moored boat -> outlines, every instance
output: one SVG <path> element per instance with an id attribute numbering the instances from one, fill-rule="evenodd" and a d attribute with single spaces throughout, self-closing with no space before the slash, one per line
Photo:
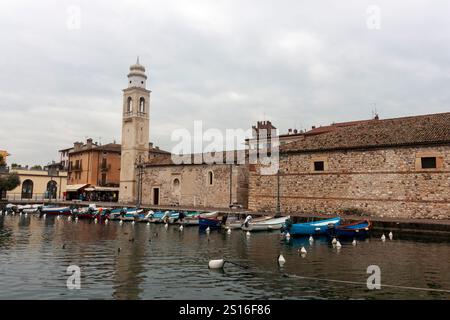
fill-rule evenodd
<path id="1" fill-rule="evenodd" d="M 285 225 L 285 231 L 289 232 L 291 236 L 299 236 L 318 235 L 322 235 L 326 234 L 327 230 L 332 227 L 340 224 L 341 218 L 339 217 L 334 218 L 317 221 L 312 222 L 300 223 L 293 224 L 288 221 Z"/>
<path id="2" fill-rule="evenodd" d="M 326 231 L 329 236 L 344 238 L 346 237 L 351 238 L 364 237 L 368 236 L 372 225 L 372 224 L 368 219 L 360 221 L 354 223 L 342 225 L 336 225 Z"/>
<path id="3" fill-rule="evenodd" d="M 225 224 L 221 226 L 225 229 L 241 229 L 245 224 L 251 216 L 247 216 L 245 220 L 239 220 L 235 218 L 231 217 L 228 218 L 226 224 Z M 256 218 L 251 218 L 251 222 L 255 223 L 269 220 L 274 218 L 271 216 L 264 216 Z"/>
<path id="4" fill-rule="evenodd" d="M 48 206 L 44 206 L 40 211 L 41 214 L 52 215 L 68 215 L 72 214 L 72 211 L 70 207 L 62 207 Z"/>
<path id="5" fill-rule="evenodd" d="M 285 216 L 287 217 L 273 218 L 269 219 L 260 221 L 250 221 L 246 223 L 242 226 L 242 230 L 247 231 L 263 231 L 278 230 L 282 228 L 285 223 L 290 217 L 291 216 Z"/>

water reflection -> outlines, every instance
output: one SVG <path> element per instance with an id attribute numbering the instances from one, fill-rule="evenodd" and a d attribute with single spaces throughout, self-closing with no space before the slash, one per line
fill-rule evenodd
<path id="1" fill-rule="evenodd" d="M 0 216 L 0 298 L 63 299 L 251 299 L 259 298 L 282 299 L 449 299 L 448 293 L 390 288 L 374 291 L 369 290 L 363 285 L 367 278 L 366 268 L 372 264 L 379 265 L 382 271 L 382 284 L 440 289 L 450 289 L 450 243 L 441 239 L 410 239 L 405 234 L 395 233 L 394 240 L 382 242 L 377 231 L 371 238 L 353 245 L 351 241 L 341 241 L 342 249 L 334 248 L 326 237 L 315 237 L 312 243 L 307 237 L 286 239 L 278 232 L 252 233 L 249 237 L 243 232 L 234 229 L 231 235 L 216 230 L 208 234 L 197 231 L 197 227 L 187 227 L 182 231 L 172 225 L 166 230 L 163 225 L 127 224 L 121 226 L 113 221 L 106 225 L 81 220 L 77 222 L 52 217 L 42 218 L 31 216 L 17 216 Z M 80 266 L 82 273 L 82 290 L 68 290 L 65 285 L 67 279 L 66 268 L 73 264 Z M 250 267 L 246 269 L 227 263 L 224 270 L 208 270 L 208 260 L 221 258 Z M 356 283 L 335 283 L 300 277 L 342 280 Z M 276 260 L 281 252 L 287 262 L 280 268 Z M 303 246 L 308 252 L 302 256 L 299 251 Z"/>

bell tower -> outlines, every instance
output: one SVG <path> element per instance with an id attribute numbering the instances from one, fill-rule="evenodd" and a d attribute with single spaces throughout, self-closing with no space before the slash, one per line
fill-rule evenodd
<path id="1" fill-rule="evenodd" d="M 151 91 L 146 89 L 146 82 L 147 78 L 144 66 L 140 65 L 138 56 L 136 64 L 130 65 L 130 71 L 128 75 L 128 87 L 123 90 L 122 136 L 121 147 L 121 161 L 120 184 L 119 201 L 125 203 L 135 203 L 137 199 L 138 164 L 142 164 L 148 160 L 149 146 L 149 125 L 150 95 Z"/>

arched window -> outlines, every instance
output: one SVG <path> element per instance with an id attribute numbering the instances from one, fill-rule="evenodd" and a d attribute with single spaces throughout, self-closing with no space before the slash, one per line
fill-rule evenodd
<path id="1" fill-rule="evenodd" d="M 28 179 L 24 181 L 22 185 L 22 198 L 25 199 L 31 199 L 33 195 L 33 181 L 29 179 Z"/>
<path id="2" fill-rule="evenodd" d="M 130 113 L 131 113 L 133 109 L 132 106 L 132 98 L 130 97 L 128 97 L 127 102 L 127 112 Z"/>
<path id="3" fill-rule="evenodd" d="M 53 180 L 52 180 L 47 183 L 47 197 L 50 199 L 56 199 L 57 191 L 57 182 Z"/>
<path id="4" fill-rule="evenodd" d="M 208 173 L 208 183 L 209 185 L 213 185 L 213 181 L 214 177 L 213 178 L 213 173 L 214 172 L 210 171 Z"/>
<path id="5" fill-rule="evenodd" d="M 180 180 L 177 178 L 176 177 L 173 181 L 173 188 L 175 192 L 178 192 L 180 189 Z"/>
<path id="6" fill-rule="evenodd" d="M 145 113 L 145 100 L 142 96 L 139 101 L 139 112 L 141 113 Z"/>

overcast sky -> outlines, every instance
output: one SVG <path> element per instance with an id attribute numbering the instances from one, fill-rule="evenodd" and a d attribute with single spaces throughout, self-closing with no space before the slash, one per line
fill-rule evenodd
<path id="1" fill-rule="evenodd" d="M 284 134 L 289 127 L 303 129 L 336 122 L 371 118 L 374 107 L 383 118 L 450 111 L 450 2 L 445 0 L 423 1 L 363 1 L 240 0 L 170 1 L 37 1 L 1 0 L 0 5 L 0 149 L 7 149 L 12 155 L 8 163 L 43 164 L 58 159 L 58 150 L 90 137 L 103 143 L 120 142 L 121 128 L 122 89 L 127 86 L 126 76 L 137 55 L 147 69 L 148 85 L 152 92 L 150 139 L 162 148 L 171 149 L 170 133 L 177 128 L 192 129 L 194 120 L 203 120 L 205 128 L 249 128 L 259 120 L 271 120 Z"/>

